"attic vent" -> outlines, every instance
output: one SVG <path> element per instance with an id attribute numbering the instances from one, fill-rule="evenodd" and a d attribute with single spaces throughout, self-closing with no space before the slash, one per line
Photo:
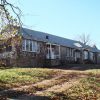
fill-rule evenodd
<path id="1" fill-rule="evenodd" d="M 49 39 L 49 36 L 46 36 L 46 39 Z"/>

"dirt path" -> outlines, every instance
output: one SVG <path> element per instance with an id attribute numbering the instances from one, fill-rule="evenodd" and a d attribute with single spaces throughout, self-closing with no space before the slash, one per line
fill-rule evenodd
<path id="1" fill-rule="evenodd" d="M 59 85 L 55 85 L 51 87 L 46 89 L 47 90 L 39 91 L 35 91 L 37 92 L 32 95 L 26 95 L 28 94 L 20 96 L 19 95 L 18 100 L 49 100 L 49 98 L 46 99 L 46 98 L 48 95 L 49 94 L 52 92 L 55 93 L 59 93 L 64 91 L 68 89 L 74 85 L 74 86 L 79 83 L 78 79 L 76 82 L 76 79 L 72 79 L 71 81 L 67 82 L 65 82 Z"/>
<path id="2" fill-rule="evenodd" d="M 53 78 L 46 80 L 44 80 L 40 82 L 38 82 L 34 84 L 22 86 L 18 88 L 14 88 L 6 90 L 0 92 L 0 95 L 9 94 L 7 95 L 12 94 L 14 94 L 15 90 L 16 92 L 16 93 L 20 91 L 20 92 L 23 91 L 32 90 L 36 90 L 32 93 L 30 94 L 32 95 L 23 92 L 23 94 L 19 95 L 18 94 L 16 98 L 19 100 L 36 100 L 32 98 L 36 97 L 36 98 L 40 96 L 41 96 L 40 98 L 43 96 L 47 96 L 48 94 L 48 93 L 52 92 L 57 93 L 62 92 L 66 90 L 74 85 L 78 84 L 80 80 L 81 79 L 85 77 L 87 75 L 77 75 L 74 73 L 75 74 L 69 73 L 71 74 L 65 73 L 67 74 L 63 73 L 61 74 L 53 77 Z M 40 99 L 35 99 L 38 100 L 42 100 Z M 46 100 L 48 100 L 47 98 Z"/>
<path id="3" fill-rule="evenodd" d="M 71 81 L 67 82 L 65 82 L 59 85 L 55 85 L 43 91 L 38 91 L 34 94 L 37 95 L 46 95 L 46 93 L 51 92 L 55 93 L 62 92 L 66 90 L 72 86 L 80 82 L 75 80 L 77 79 L 72 79 Z"/>
<path id="4" fill-rule="evenodd" d="M 6 92 L 15 91 L 15 90 L 20 91 L 25 89 L 29 89 L 27 88 L 32 87 L 43 84 L 46 85 L 48 82 L 49 84 L 48 85 L 52 83 L 50 82 L 53 82 L 57 79 L 61 77 L 62 76 L 58 76 L 56 77 L 55 77 L 51 79 L 44 80 L 40 82 L 38 82 L 34 84 L 21 86 L 16 88 L 9 89 L 1 91 L 0 90 L 0 95 L 6 93 Z"/>
<path id="5" fill-rule="evenodd" d="M 63 82 L 60 84 L 58 84 L 46 89 L 47 90 L 40 91 L 38 91 L 34 94 L 37 95 L 45 95 L 46 97 L 46 93 L 51 92 L 55 93 L 62 92 L 68 89 L 74 85 L 78 84 L 80 80 L 81 79 L 85 77 L 85 75 L 84 75 L 77 77 L 73 77 L 73 78 L 68 80 L 68 81 Z"/>
<path id="6" fill-rule="evenodd" d="M 60 83 L 61 84 L 57 84 L 45 89 L 45 90 L 38 91 L 38 90 L 32 95 L 33 94 L 29 95 L 23 95 L 18 98 L 19 100 L 30 100 L 33 99 L 31 100 L 35 100 L 33 98 L 39 97 L 43 97 L 43 96 L 47 97 L 50 92 L 57 93 L 63 92 L 64 91 L 68 89 L 74 85 L 74 86 L 78 84 L 80 80 L 81 79 L 85 77 L 85 75 L 82 75 L 78 77 L 73 77 L 71 80 L 71 77 L 68 81 Z M 44 85 L 40 83 L 39 83 L 38 85 Z M 44 83 L 47 84 L 51 84 L 49 83 Z M 38 100 L 42 100 L 40 99 L 35 99 Z M 26 99 L 27 97 L 28 99 L 27 99 Z M 46 100 L 48 100 L 47 98 Z M 29 98 L 30 98 L 32 99 L 30 99 Z M 44 100 L 44 99 L 43 98 L 43 100 Z"/>

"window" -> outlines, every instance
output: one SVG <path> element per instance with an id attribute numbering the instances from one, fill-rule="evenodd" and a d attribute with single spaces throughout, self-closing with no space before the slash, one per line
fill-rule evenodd
<path id="1" fill-rule="evenodd" d="M 22 50 L 26 50 L 26 40 L 23 40 L 22 43 Z"/>
<path id="2" fill-rule="evenodd" d="M 71 57 L 73 57 L 73 49 L 71 49 Z"/>
<path id="3" fill-rule="evenodd" d="M 84 51 L 84 58 L 85 60 L 88 59 L 88 51 Z"/>
<path id="4" fill-rule="evenodd" d="M 94 56 L 93 52 L 90 52 L 90 59 L 93 60 L 93 56 Z"/>
<path id="5" fill-rule="evenodd" d="M 33 46 L 33 41 L 30 41 L 30 51 L 33 51 L 33 47 L 32 44 Z"/>
<path id="6" fill-rule="evenodd" d="M 66 48 L 66 53 L 67 57 L 70 57 L 70 49 L 68 48 Z"/>
<path id="7" fill-rule="evenodd" d="M 31 41 L 27 40 L 26 41 L 26 51 L 30 51 L 30 44 L 29 46 L 30 43 L 29 42 Z"/>
<path id="8" fill-rule="evenodd" d="M 38 48 L 37 43 L 38 42 L 32 41 L 32 50 L 33 52 L 37 52 Z"/>
<path id="9" fill-rule="evenodd" d="M 66 48 L 66 56 L 69 57 L 73 57 L 73 49 L 71 48 Z"/>
<path id="10" fill-rule="evenodd" d="M 22 50 L 25 51 L 33 52 L 37 52 L 37 51 L 39 47 L 38 45 L 37 47 L 37 42 L 36 41 L 28 40 L 23 40 L 22 43 Z"/>

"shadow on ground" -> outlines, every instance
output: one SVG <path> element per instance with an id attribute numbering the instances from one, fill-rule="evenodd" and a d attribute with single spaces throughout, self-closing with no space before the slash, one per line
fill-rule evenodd
<path id="1" fill-rule="evenodd" d="M 18 67 L 19 68 L 43 68 L 56 69 L 70 70 L 76 70 L 83 71 L 91 69 L 100 69 L 100 65 L 94 64 L 69 64 L 65 65 L 53 66 L 49 67 L 51 66 L 47 67 L 49 66 L 45 67 L 40 67 L 42 66 L 38 67 L 31 67 L 33 66 L 29 67 L 31 66 L 23 67 Z M 9 69 L 16 68 L 18 68 L 16 67 L 0 67 L 1 70 Z"/>
<path id="2" fill-rule="evenodd" d="M 49 67 L 51 69 L 57 69 L 70 70 L 76 70 L 79 71 L 77 70 L 82 71 L 93 69 L 100 69 L 100 65 L 90 64 L 66 64 L 68 65 L 56 66 Z M 48 67 L 44 67 L 47 68 L 48 68 Z"/>
<path id="3" fill-rule="evenodd" d="M 23 91 L 11 90 L 12 91 L 7 91 L 0 93 L 0 100 L 52 100 L 48 97 L 42 96 L 36 96 L 36 95 L 24 92 Z"/>

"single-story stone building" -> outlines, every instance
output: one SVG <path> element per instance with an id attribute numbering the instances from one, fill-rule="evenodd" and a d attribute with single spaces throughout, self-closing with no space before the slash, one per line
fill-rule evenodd
<path id="1" fill-rule="evenodd" d="M 0 43 L 0 63 L 9 66 L 30 66 L 37 67 L 50 66 L 54 66 L 71 63 L 86 63 L 99 64 L 100 62 L 100 52 L 95 46 L 93 47 L 87 46 L 89 45 L 84 45 L 84 44 L 78 41 L 73 40 L 60 37 L 46 33 L 32 30 L 26 28 L 22 28 L 20 32 L 21 32 L 21 35 L 19 35 L 16 33 L 13 37 L 9 37 L 5 43 L 1 38 Z"/>

